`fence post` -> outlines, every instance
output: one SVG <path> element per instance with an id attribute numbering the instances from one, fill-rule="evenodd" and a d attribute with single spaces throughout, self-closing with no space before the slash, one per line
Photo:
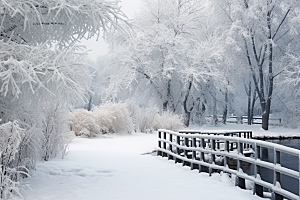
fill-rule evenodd
<path id="1" fill-rule="evenodd" d="M 236 185 L 240 187 L 242 189 L 246 189 L 245 184 L 245 179 L 237 176 L 236 179 Z M 238 155 L 243 155 L 243 146 L 244 144 L 239 141 L 238 142 Z M 240 172 L 238 171 L 242 170 L 242 161 L 237 158 L 237 171 Z"/>
<path id="2" fill-rule="evenodd" d="M 275 147 L 274 150 L 274 165 L 279 164 L 280 164 L 280 151 L 277 151 Z M 278 182 L 280 185 L 280 173 L 278 172 L 276 172 L 275 168 L 273 172 L 274 174 L 274 176 L 273 183 L 275 187 Z M 278 200 L 283 200 L 283 196 L 279 194 L 278 194 L 273 191 L 272 194 L 273 195 L 273 199 Z"/>
<path id="3" fill-rule="evenodd" d="M 201 140 L 200 145 L 201 148 L 204 149 L 205 149 L 206 144 L 205 143 L 205 139 L 203 138 L 199 139 Z M 205 162 L 205 159 L 204 152 L 201 151 L 200 154 L 200 161 Z M 200 163 L 199 168 L 199 172 L 200 174 L 203 170 L 203 167 Z"/>
<path id="4" fill-rule="evenodd" d="M 211 149 L 212 151 L 216 151 L 216 141 L 217 140 L 213 139 L 211 141 Z M 211 156 L 213 157 L 211 157 L 212 159 L 211 160 L 213 165 L 215 162 L 215 155 L 213 152 Z"/>
<path id="5" fill-rule="evenodd" d="M 170 132 L 169 134 L 169 140 L 172 144 L 173 140 L 173 136 Z M 170 144 L 169 143 L 169 148 L 170 152 L 173 152 L 173 147 L 172 146 L 174 145 Z M 170 154 L 168 154 L 168 160 L 172 159 L 173 161 L 173 156 Z"/>
<path id="6" fill-rule="evenodd" d="M 214 151 L 215 151 L 216 144 L 216 140 L 215 139 L 211 139 L 211 150 Z M 215 164 L 215 154 L 213 153 L 211 153 L 211 159 L 210 164 Z M 209 167 L 209 176 L 211 176 L 213 171 L 212 167 Z"/>
<path id="7" fill-rule="evenodd" d="M 201 138 L 201 146 L 204 150 L 206 146 L 206 144 L 205 139 L 203 138 Z"/>
<path id="8" fill-rule="evenodd" d="M 165 140 L 163 143 L 163 149 L 166 150 L 167 150 L 166 146 L 166 142 Z M 166 132 L 163 132 L 163 139 L 166 140 L 167 136 L 166 138 Z M 162 158 L 163 157 L 167 157 L 167 153 L 163 152 Z"/>
<path id="9" fill-rule="evenodd" d="M 225 154 L 224 159 L 224 167 L 228 167 L 229 160 L 227 156 Z M 229 141 L 225 140 L 225 152 L 229 153 Z"/>
<path id="10" fill-rule="evenodd" d="M 177 146 L 178 146 L 180 146 L 180 136 L 177 136 L 176 139 Z M 181 149 L 178 147 L 176 148 L 176 152 L 179 157 L 180 155 L 181 151 L 180 153 Z M 180 164 L 181 160 L 180 159 L 176 157 L 175 159 L 175 163 L 179 162 Z"/>
<path id="11" fill-rule="evenodd" d="M 185 147 L 189 147 L 189 138 L 188 137 L 184 137 L 184 141 Z M 184 157 L 187 158 L 188 158 L 188 153 L 189 151 L 184 149 Z M 184 166 L 188 165 L 188 162 L 183 160 L 182 165 L 183 163 L 183 167 Z M 185 135 L 187 135 L 186 133 Z"/>
<path id="12" fill-rule="evenodd" d="M 160 142 L 161 136 L 161 131 L 159 131 L 158 134 L 158 140 L 159 138 L 158 145 L 159 149 L 161 148 L 161 140 Z M 157 152 L 157 156 L 162 156 L 162 152 L 159 150 Z"/>
<path id="13" fill-rule="evenodd" d="M 196 151 L 194 150 L 193 149 L 192 154 L 191 169 L 192 170 L 193 170 L 198 168 L 197 164 L 196 164 L 192 161 L 196 160 Z M 197 143 L 196 138 L 193 138 L 192 141 L 192 147 L 196 148 L 197 146 L 196 141 Z"/>
<path id="14" fill-rule="evenodd" d="M 243 143 L 243 147 L 244 149 L 247 148 L 247 144 L 245 143 Z M 243 132 L 244 138 L 246 138 L 247 137 L 246 132 Z"/>
<path id="15" fill-rule="evenodd" d="M 251 138 L 250 137 L 250 132 L 245 133 L 247 134 L 247 139 Z M 247 144 L 247 148 L 250 148 L 250 144 L 248 142 Z"/>
<path id="16" fill-rule="evenodd" d="M 254 184 L 253 190 L 253 194 L 256 194 L 258 196 L 263 197 L 263 186 L 256 184 Z M 255 143 L 255 160 L 261 159 L 260 158 L 260 153 L 261 149 L 260 146 Z M 257 179 L 259 178 L 260 180 L 260 166 L 256 164 L 254 164 L 254 170 L 255 178 Z"/>

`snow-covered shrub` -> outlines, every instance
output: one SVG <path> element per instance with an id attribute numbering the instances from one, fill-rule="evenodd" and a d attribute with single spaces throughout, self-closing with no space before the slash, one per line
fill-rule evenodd
<path id="1" fill-rule="evenodd" d="M 14 165 L 17 166 L 21 166 L 19 165 L 25 166 L 29 169 L 34 169 L 36 165 L 36 163 L 42 159 L 43 155 L 43 150 L 42 148 L 44 140 L 44 134 L 41 128 L 40 128 L 35 125 L 31 126 L 27 125 L 24 125 L 25 129 L 25 134 L 19 146 L 19 150 L 16 156 L 16 159 Z"/>
<path id="2" fill-rule="evenodd" d="M 13 166 L 12 163 L 15 159 L 15 157 L 19 149 L 20 144 L 24 135 L 25 130 L 20 128 L 18 122 L 14 121 L 15 122 L 9 122 L 1 125 L 0 128 L 0 186 L 0 199 L 7 199 L 17 195 L 21 196 L 19 192 L 19 182 L 20 174 L 27 174 L 27 169 L 22 166 Z M 19 170 L 22 168 L 24 170 Z"/>
<path id="3" fill-rule="evenodd" d="M 77 136 L 83 136 L 90 137 L 95 134 L 106 133 L 110 132 L 111 133 L 116 133 L 125 132 L 130 133 L 134 130 L 134 125 L 131 117 L 129 109 L 127 108 L 127 104 L 123 103 L 106 103 L 99 106 L 94 107 L 92 111 L 88 111 L 83 109 L 79 109 L 70 114 L 69 121 L 71 131 L 74 131 Z"/>
<path id="4" fill-rule="evenodd" d="M 65 154 L 67 147 L 72 139 L 72 138 L 69 131 L 68 130 L 68 112 L 65 105 L 63 103 L 59 102 L 58 103 L 52 102 L 54 103 L 49 103 L 44 109 L 44 113 L 45 117 L 43 123 L 44 121 L 44 131 L 43 129 L 44 137 L 43 145 L 42 149 L 44 150 L 42 158 L 46 161 L 50 159 L 55 158 L 59 153 L 63 158 Z"/>
<path id="5" fill-rule="evenodd" d="M 96 123 L 100 128 L 101 132 L 114 132 L 112 133 L 121 132 L 125 132 L 130 133 L 133 131 L 134 127 L 132 119 L 130 116 L 130 112 L 128 108 L 126 103 L 106 103 L 96 107 L 91 111 L 94 113 Z"/>
<path id="6" fill-rule="evenodd" d="M 181 119 L 179 115 L 177 115 L 170 111 L 164 111 L 166 112 L 162 112 L 162 114 L 156 114 L 153 122 L 153 126 L 154 130 L 162 129 L 166 129 L 176 131 L 178 131 L 182 126 L 183 128 L 183 124 Z"/>
<path id="7" fill-rule="evenodd" d="M 90 137 L 94 134 L 103 133 L 119 133 L 124 132 L 131 133 L 135 128 L 135 131 L 147 132 L 148 130 L 167 129 L 176 131 L 180 129 L 183 125 L 182 121 L 179 115 L 177 115 L 172 112 L 168 111 L 158 114 L 157 108 L 142 108 L 133 104 L 129 103 L 106 103 L 99 106 L 94 107 L 92 111 L 89 111 L 81 109 L 76 110 L 72 113 L 71 113 L 69 118 L 70 122 L 69 122 L 71 131 L 74 131 L 77 136 L 81 136 Z"/>
<path id="8" fill-rule="evenodd" d="M 130 113 L 130 117 L 132 118 L 132 121 L 134 125 L 134 131 L 137 132 L 139 128 L 137 124 L 138 117 L 140 116 L 141 109 L 134 101 L 128 100 L 127 102 L 126 100 L 127 107 Z"/>
<path id="9" fill-rule="evenodd" d="M 3 124 L 16 120 L 18 121 L 20 127 L 26 131 L 20 143 L 16 158 L 11 164 L 15 166 L 25 166 L 29 169 L 34 167 L 37 161 L 41 159 L 42 149 L 42 144 L 44 139 L 44 135 L 42 129 L 43 112 L 41 108 L 41 102 L 37 100 L 38 97 L 24 92 L 20 94 L 18 99 L 14 99 L 14 97 L 10 95 L 5 96 L 7 97 L 0 98 L 1 117 L 2 119 L 1 124 Z"/>
<path id="10" fill-rule="evenodd" d="M 115 117 L 114 119 L 113 112 L 109 112 L 111 111 L 109 109 L 105 109 L 105 107 L 101 106 L 102 107 L 99 106 L 95 107 L 94 107 L 92 111 L 94 118 L 95 122 L 99 128 L 99 132 L 102 133 L 115 132 L 111 129 L 113 129 L 114 123 Z"/>
<path id="11" fill-rule="evenodd" d="M 135 127 L 135 131 L 146 132 L 148 131 L 146 130 L 151 130 L 152 128 L 153 123 L 155 115 L 158 113 L 158 109 L 156 108 L 143 108 L 137 105 L 132 101 L 127 101 L 129 102 L 126 102 L 130 111 L 131 117 L 133 121 Z"/>
<path id="12" fill-rule="evenodd" d="M 137 118 L 136 122 L 139 130 L 140 131 L 145 133 L 146 132 L 150 129 L 150 130 L 153 129 L 153 124 L 156 114 L 157 116 L 158 110 L 154 108 L 141 108 L 138 116 L 136 116 Z"/>
<path id="13" fill-rule="evenodd" d="M 70 112 L 69 118 L 70 130 L 73 131 L 74 131 L 75 135 L 78 136 L 82 135 L 83 136 L 90 137 L 94 134 L 98 134 L 100 133 L 100 129 L 96 122 L 96 120 L 94 116 L 94 113 L 86 110 L 84 109 L 78 109 L 71 113 Z"/>

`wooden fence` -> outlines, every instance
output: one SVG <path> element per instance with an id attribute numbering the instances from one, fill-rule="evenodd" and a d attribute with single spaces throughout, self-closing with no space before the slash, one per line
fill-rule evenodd
<path id="1" fill-rule="evenodd" d="M 269 125 L 278 126 L 280 126 L 282 121 L 281 118 L 269 118 Z M 229 116 L 226 122 L 229 123 L 238 123 L 238 120 L 237 116 Z M 262 117 L 253 117 L 253 121 L 252 124 L 262 124 Z M 246 123 L 247 125 L 248 121 L 248 117 L 246 116 L 241 116 L 241 119 L 242 123 Z M 235 120 L 232 120 L 233 119 Z"/>
<path id="2" fill-rule="evenodd" d="M 237 116 L 228 116 L 226 120 L 226 123 L 243 123 L 248 124 L 248 117 L 246 116 L 241 116 L 239 120 Z M 280 118 L 269 118 L 269 125 L 276 126 L 281 126 L 282 124 L 282 119 Z M 254 117 L 253 118 L 252 124 L 262 124 L 262 117 L 256 117 L 258 116 Z M 218 121 L 221 122 L 223 121 L 223 117 L 222 115 L 218 115 Z M 208 118 L 212 118 L 214 116 L 210 115 L 209 114 Z"/>
<path id="3" fill-rule="evenodd" d="M 222 171 L 236 176 L 235 182 L 238 187 L 245 189 L 246 185 L 245 180 L 254 182 L 253 194 L 263 197 L 264 187 L 270 190 L 272 194 L 272 199 L 281 199 L 286 198 L 294 200 L 299 200 L 300 189 L 298 187 L 298 193 L 296 194 L 282 188 L 281 185 L 280 175 L 283 174 L 286 176 L 297 179 L 300 186 L 299 171 L 298 169 L 297 171 L 281 166 L 280 159 L 282 153 L 293 155 L 297 158 L 299 163 L 300 150 L 295 149 L 272 143 L 238 136 L 247 135 L 250 131 L 236 131 L 236 133 L 225 132 L 221 135 L 218 133 L 214 134 L 210 133 L 209 135 L 198 131 L 180 131 L 180 133 L 161 129 L 158 132 L 158 148 L 157 155 L 170 159 L 175 160 L 175 163 L 182 163 L 183 166 L 190 166 L 192 170 L 196 169 L 200 172 L 208 172 L 210 176 L 214 172 L 218 172 Z M 262 148 L 274 149 L 274 161 L 273 163 L 261 160 L 261 156 Z M 262 179 L 260 173 L 262 167 L 273 171 L 273 181 L 269 182 Z M 250 175 L 244 172 L 243 169 L 245 164 L 250 164 L 254 165 L 254 174 Z M 249 156 L 249 154 L 252 150 L 254 156 Z M 232 161 L 235 161 L 236 165 L 232 167 Z"/>

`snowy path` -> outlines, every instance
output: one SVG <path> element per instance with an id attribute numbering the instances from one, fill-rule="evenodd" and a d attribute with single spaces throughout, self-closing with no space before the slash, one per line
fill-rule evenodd
<path id="1" fill-rule="evenodd" d="M 233 186 L 233 183 L 225 176 L 214 175 L 210 177 L 205 173 L 200 174 L 187 168 L 161 157 L 140 154 L 152 151 L 155 147 L 157 143 L 157 134 L 134 134 L 132 135 L 124 135 L 110 136 L 110 138 L 100 138 L 88 139 L 76 138 L 71 144 L 69 153 L 64 160 L 58 159 L 43 163 L 37 164 L 37 170 L 33 172 L 30 181 L 32 190 L 27 190 L 23 192 L 25 200 L 115 200 L 165 200 L 170 199 L 175 200 L 184 199 L 235 200 L 240 199 L 247 200 L 262 199 L 255 196 L 253 196 L 251 191 L 245 191 Z"/>

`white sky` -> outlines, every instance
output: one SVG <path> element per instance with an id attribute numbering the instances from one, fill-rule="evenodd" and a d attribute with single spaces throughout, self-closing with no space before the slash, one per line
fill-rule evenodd
<path id="1" fill-rule="evenodd" d="M 82 44 L 86 46 L 87 50 L 90 50 L 89 55 L 90 59 L 94 60 L 92 61 L 96 61 L 96 60 L 99 55 L 103 55 L 107 53 L 108 52 L 108 48 L 106 43 L 105 42 L 102 38 L 99 38 L 97 42 L 96 39 L 97 38 L 94 38 L 87 41 L 87 40 L 82 41 L 81 45 Z M 130 18 L 132 18 L 135 13 L 138 12 L 140 6 L 141 0 L 119 0 L 121 1 L 120 4 L 122 7 L 123 12 Z"/>

